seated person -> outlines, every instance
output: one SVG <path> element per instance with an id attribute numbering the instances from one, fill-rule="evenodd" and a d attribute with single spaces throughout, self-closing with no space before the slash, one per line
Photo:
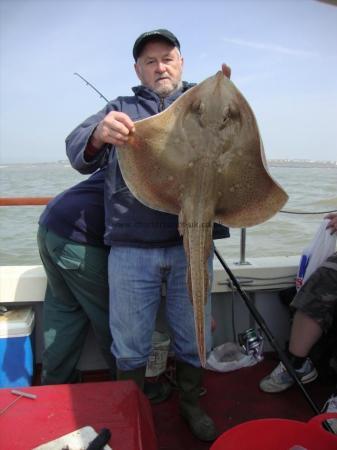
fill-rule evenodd
<path id="1" fill-rule="evenodd" d="M 312 362 L 308 357 L 311 350 L 314 345 L 320 338 L 331 326 L 334 315 L 337 311 L 337 252 L 335 252 L 311 275 L 298 292 L 292 302 L 290 306 L 296 309 L 292 325 L 288 352 L 288 356 L 295 370 L 298 377 L 303 384 L 314 381 L 318 375 L 316 370 Z M 281 392 L 291 387 L 294 383 L 293 379 L 281 361 L 270 374 L 261 380 L 260 385 L 261 390 L 268 393 L 276 393 Z M 332 234 L 337 232 L 337 213 L 331 213 L 324 218 L 330 219 L 327 228 L 330 229 Z"/>

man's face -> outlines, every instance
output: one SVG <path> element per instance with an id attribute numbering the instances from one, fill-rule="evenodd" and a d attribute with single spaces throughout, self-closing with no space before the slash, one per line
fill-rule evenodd
<path id="1" fill-rule="evenodd" d="M 138 77 L 143 85 L 150 88 L 159 95 L 163 97 L 170 95 L 172 92 L 181 87 L 182 81 L 183 58 L 181 56 L 179 50 L 163 40 L 157 40 L 146 43 L 135 65 L 135 69 Z"/>

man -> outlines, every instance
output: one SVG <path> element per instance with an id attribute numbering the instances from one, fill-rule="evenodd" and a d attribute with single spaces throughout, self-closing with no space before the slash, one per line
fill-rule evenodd
<path id="1" fill-rule="evenodd" d="M 116 379 L 116 363 L 110 349 L 112 340 L 108 320 L 109 303 L 107 266 L 108 260 L 108 247 L 103 243 L 104 227 L 104 197 L 103 193 L 105 169 L 94 174 L 88 179 L 79 183 L 63 192 L 53 199 L 47 206 L 39 219 L 38 240 L 39 251 L 47 277 L 48 285 L 45 297 L 43 313 L 43 327 L 44 349 L 42 357 L 42 384 L 60 384 L 80 381 L 77 367 L 83 348 L 90 323 L 110 372 L 111 378 Z"/>
<path id="2" fill-rule="evenodd" d="M 133 47 L 134 67 L 142 85 L 133 88 L 134 96 L 120 97 L 108 103 L 105 108 L 82 123 L 66 139 L 67 153 L 73 167 L 83 173 L 90 173 L 102 165 L 108 157 L 105 192 L 106 218 L 105 243 L 111 247 L 109 258 L 110 326 L 113 338 L 112 350 L 116 358 L 118 380 L 132 379 L 143 389 L 146 360 L 149 355 L 162 282 L 166 283 L 166 316 L 173 340 L 173 348 L 177 361 L 177 383 L 180 390 L 180 410 L 195 436 L 202 440 L 211 441 L 217 437 L 217 431 L 212 420 L 200 407 L 198 401 L 202 376 L 195 335 L 192 304 L 186 287 L 186 259 L 178 226 L 177 216 L 153 210 L 138 202 L 125 185 L 116 157 L 115 146 L 123 147 L 134 128 L 134 121 L 154 115 L 165 109 L 192 85 L 182 81 L 183 60 L 178 39 L 170 31 L 161 29 L 144 33 L 137 39 Z M 211 345 L 211 303 L 210 294 L 205 309 L 206 345 L 209 352 Z M 219 226 L 217 237 L 229 237 L 228 229 Z M 213 253 L 208 262 L 208 270 L 212 272 Z M 230 70 L 224 64 L 223 71 L 228 77 Z"/>

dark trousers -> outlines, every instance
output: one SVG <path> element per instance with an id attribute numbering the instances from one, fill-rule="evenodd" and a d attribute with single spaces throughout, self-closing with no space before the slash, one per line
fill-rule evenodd
<path id="1" fill-rule="evenodd" d="M 91 324 L 99 346 L 113 377 L 115 373 L 115 360 L 111 352 L 112 339 L 109 327 L 109 299 L 107 274 L 108 248 L 80 244 L 61 237 L 43 227 L 39 226 L 37 238 L 39 250 L 48 281 L 44 304 L 43 321 L 44 350 L 42 358 L 42 384 L 54 384 L 69 383 L 77 381 L 78 373 L 76 368 L 84 345 L 89 326 Z"/>

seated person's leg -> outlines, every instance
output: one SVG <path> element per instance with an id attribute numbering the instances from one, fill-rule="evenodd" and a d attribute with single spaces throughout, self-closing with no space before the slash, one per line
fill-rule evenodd
<path id="1" fill-rule="evenodd" d="M 292 327 L 288 355 L 299 377 L 303 383 L 308 383 L 317 379 L 317 372 L 308 356 L 313 346 L 319 339 L 324 331 L 325 333 L 332 324 L 333 316 L 337 306 L 337 271 L 332 268 L 322 266 L 315 271 L 299 291 L 290 305 L 297 309 Z M 294 381 L 281 362 L 267 377 L 260 381 L 260 387 L 264 392 L 275 393 L 284 391 L 293 385 Z"/>

